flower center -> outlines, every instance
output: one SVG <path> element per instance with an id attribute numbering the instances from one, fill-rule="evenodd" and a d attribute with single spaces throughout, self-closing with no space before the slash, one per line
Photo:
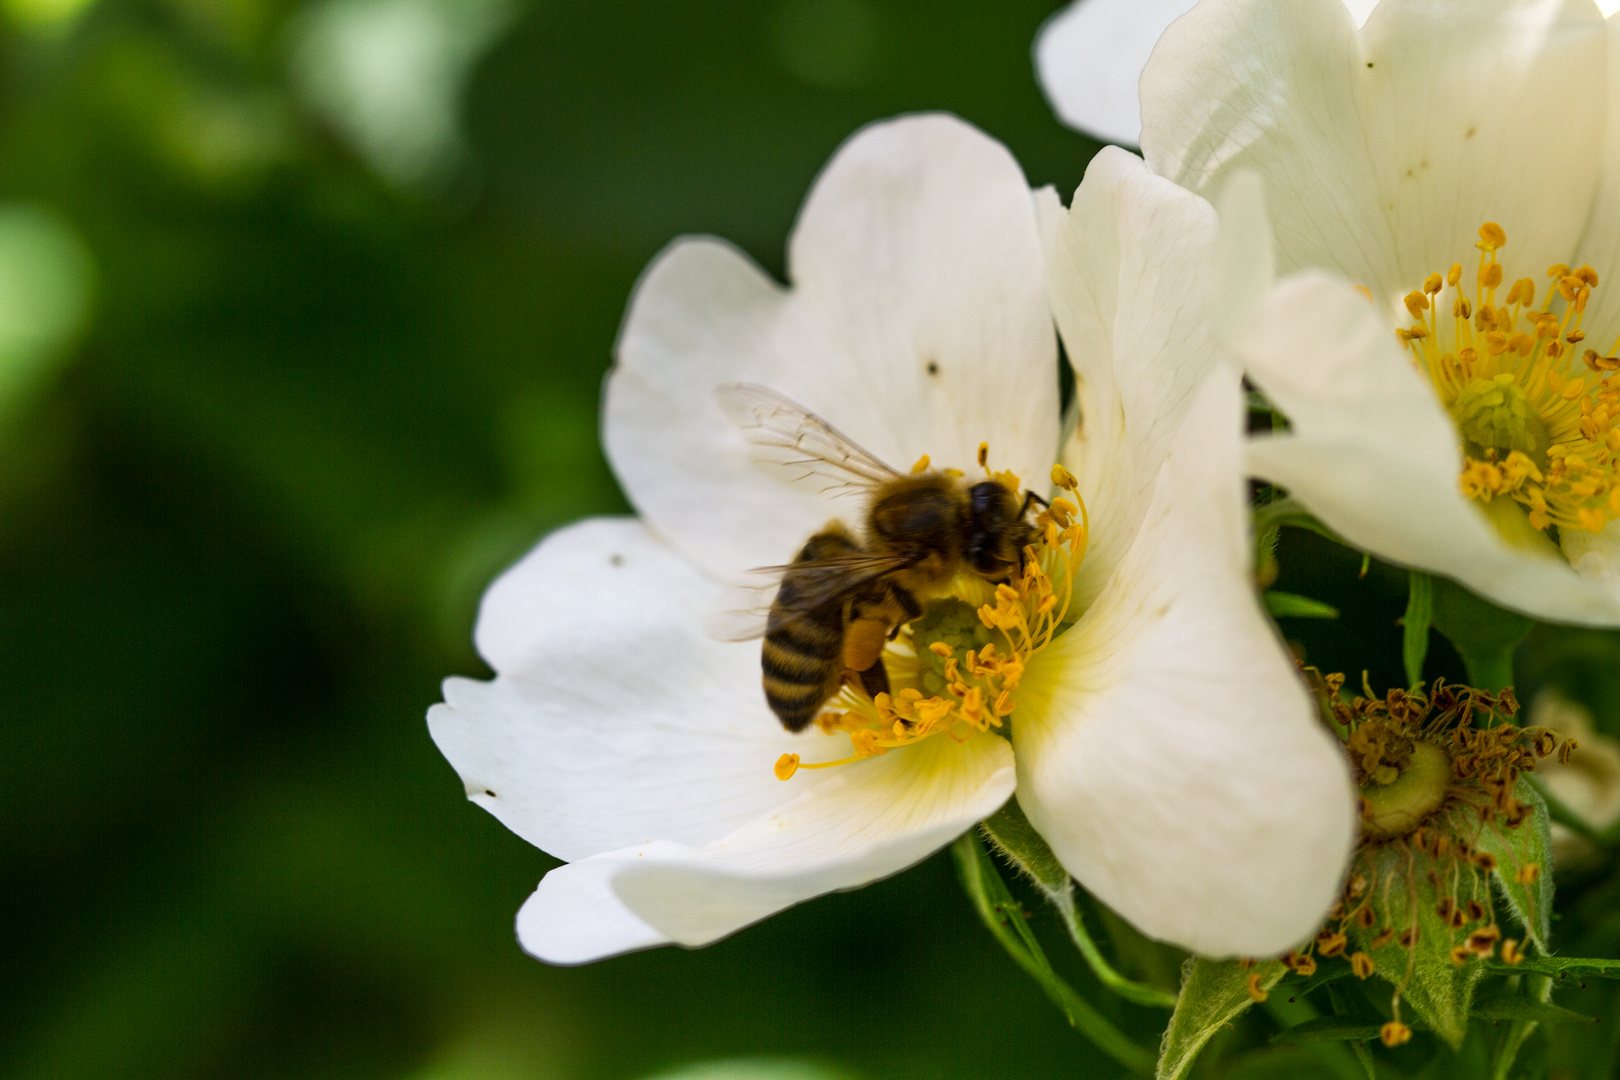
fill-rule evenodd
<path id="1" fill-rule="evenodd" d="M 1052 481 L 1070 497 L 1055 497 L 1036 519 L 1039 539 L 1025 549 L 1021 573 L 996 586 L 969 572 L 958 573 L 943 595 L 928 601 L 922 616 L 903 627 L 878 661 L 886 666 L 892 692 L 869 696 L 857 682 L 848 682 L 814 723 L 825 735 L 847 734 L 855 753 L 834 762 L 802 763 L 799 754 L 784 754 L 774 766 L 778 779 L 787 780 L 799 769 L 841 765 L 917 744 L 940 734 L 962 743 L 977 733 L 1002 730 L 1016 709 L 1015 694 L 1030 662 L 1070 625 L 1073 582 L 1086 552 L 1089 527 L 1074 477 L 1060 465 L 1053 468 Z"/>
<path id="2" fill-rule="evenodd" d="M 1409 834 L 1445 802 L 1454 775 L 1449 755 L 1443 749 L 1428 742 L 1414 741 L 1410 751 L 1410 763 L 1387 782 L 1380 782 L 1377 776 L 1361 787 L 1360 794 L 1363 801 L 1362 830 L 1364 835 L 1376 839 L 1386 839 Z"/>
<path id="3" fill-rule="evenodd" d="M 1415 322 L 1396 333 L 1408 345 L 1456 423 L 1465 458 L 1459 484 L 1466 495 L 1482 503 L 1492 521 L 1512 542 L 1541 546 L 1553 528 L 1598 532 L 1620 514 L 1620 384 L 1609 377 L 1620 368 L 1620 359 L 1584 346 L 1583 316 L 1600 278 L 1591 267 L 1554 266 L 1548 269 L 1549 287 L 1539 303 L 1533 278 L 1516 279 L 1499 299 L 1506 273 L 1496 254 L 1507 242 L 1502 227 L 1489 222 L 1480 229 L 1480 255 L 1471 299 L 1463 285 L 1463 265 L 1456 262 L 1444 276 L 1435 272 L 1404 301 Z M 1440 316 L 1449 305 L 1450 319 Z M 1609 351 L 1620 352 L 1620 340 Z"/>

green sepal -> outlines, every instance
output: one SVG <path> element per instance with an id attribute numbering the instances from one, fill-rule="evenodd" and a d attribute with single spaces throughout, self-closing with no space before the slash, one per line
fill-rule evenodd
<path id="1" fill-rule="evenodd" d="M 1164 1036 L 1155 1080 L 1175 1080 L 1186 1075 L 1200 1051 L 1215 1034 L 1254 1004 L 1248 990 L 1249 977 L 1257 972 L 1259 989 L 1270 992 L 1288 971 L 1279 960 L 1262 961 L 1249 968 L 1234 960 L 1212 960 L 1193 956 L 1183 965 L 1183 983 L 1176 1007 Z"/>
<path id="2" fill-rule="evenodd" d="M 1487 972 L 1496 975 L 1519 975 L 1530 973 L 1550 976 L 1560 981 L 1573 977 L 1577 979 L 1598 978 L 1620 981 L 1620 960 L 1583 958 L 1569 958 L 1554 956 L 1526 957 L 1514 966 L 1498 960 L 1487 961 Z"/>
<path id="3" fill-rule="evenodd" d="M 1338 610 L 1327 604 L 1301 595 L 1273 590 L 1263 593 L 1263 598 L 1267 612 L 1276 618 L 1292 617 L 1296 618 L 1335 619 L 1339 614 Z"/>
<path id="4" fill-rule="evenodd" d="M 1353 970 L 1347 961 L 1333 959 L 1324 959 L 1319 961 L 1317 971 L 1308 977 L 1290 976 L 1279 986 L 1278 992 L 1287 995 L 1291 1001 L 1305 996 L 1323 986 L 1353 975 Z"/>
<path id="5" fill-rule="evenodd" d="M 1409 689 L 1415 690 L 1424 682 L 1423 675 L 1433 617 L 1433 580 L 1429 575 L 1414 570 L 1409 572 L 1409 592 L 1408 605 L 1402 620 L 1403 632 L 1403 661 Z"/>
<path id="6" fill-rule="evenodd" d="M 1054 970 L 1025 918 L 1022 908 L 1008 890 L 990 856 L 972 831 L 957 839 L 951 850 L 963 888 L 981 919 L 1011 957 L 1034 980 L 1074 1026 L 1104 1052 L 1131 1071 L 1146 1074 L 1152 1068 L 1152 1054 L 1132 1041 Z"/>
<path id="7" fill-rule="evenodd" d="M 1099 980 L 1111 990 L 1135 1004 L 1169 1009 L 1175 1007 L 1177 996 L 1161 988 L 1127 979 L 1109 963 L 1091 937 L 1075 901 L 1073 883 L 1068 872 L 1024 813 L 1014 796 L 996 814 L 981 823 L 984 833 L 998 853 L 1026 876 L 1058 911 L 1073 942 Z"/>
<path id="8" fill-rule="evenodd" d="M 1459 1047 L 1466 1035 L 1473 992 L 1485 969 L 1476 958 L 1457 966 L 1449 954 L 1462 936 L 1439 917 L 1439 896 L 1426 874 L 1437 865 L 1427 854 L 1390 845 L 1366 855 L 1359 865 L 1372 868 L 1367 876 L 1387 926 L 1403 928 L 1416 924 L 1419 937 L 1411 950 L 1400 947 L 1397 938 L 1377 949 L 1370 947 L 1380 928 L 1350 930 L 1352 951 L 1365 951 L 1373 958 L 1376 974 L 1401 989 L 1401 998 L 1427 1026 L 1454 1048 Z M 1472 899 L 1489 906 L 1488 886 L 1472 874 L 1461 876 L 1469 889 L 1455 898 L 1461 905 Z M 1407 871 L 1409 857 L 1411 864 L 1410 878 Z"/>
<path id="9" fill-rule="evenodd" d="M 1027 817 L 1014 795 L 997 813 L 982 822 L 983 830 L 995 849 L 1027 877 L 1046 895 L 1071 891 L 1072 885 L 1069 873 Z"/>
<path id="10" fill-rule="evenodd" d="M 1488 1021 L 1507 1021 L 1514 1020 L 1544 1023 L 1571 1022 L 1596 1023 L 1596 1018 L 1521 994 L 1512 993 L 1495 996 L 1477 1001 L 1472 1011 L 1475 1016 Z"/>
<path id="11" fill-rule="evenodd" d="M 1513 685 L 1512 658 L 1514 651 L 1535 625 L 1532 619 L 1497 607 L 1445 578 L 1434 578 L 1432 586 L 1432 625 L 1451 642 L 1465 663 L 1471 685 L 1479 689 L 1497 691 Z"/>
<path id="12" fill-rule="evenodd" d="M 1495 856 L 1498 866 L 1491 874 L 1510 912 L 1541 952 L 1548 952 L 1554 885 L 1549 813 L 1544 800 L 1528 778 L 1521 778 L 1515 787 L 1514 796 L 1531 808 L 1531 814 L 1516 828 L 1508 828 L 1499 821 L 1485 823 L 1472 841 L 1476 847 Z M 1516 880 L 1519 869 L 1533 863 L 1541 869 L 1537 880 L 1527 885 Z"/>
<path id="13" fill-rule="evenodd" d="M 1270 1038 L 1272 1043 L 1287 1044 L 1316 1041 L 1374 1041 L 1379 1040 L 1383 1021 L 1352 1016 L 1329 1016 L 1304 1022 L 1280 1032 Z"/>

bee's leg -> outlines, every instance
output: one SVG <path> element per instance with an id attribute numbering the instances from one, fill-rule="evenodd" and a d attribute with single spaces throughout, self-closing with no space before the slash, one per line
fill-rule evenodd
<path id="1" fill-rule="evenodd" d="M 866 669 L 858 673 L 859 680 L 863 688 L 869 696 L 875 698 L 879 693 L 890 693 L 890 684 L 885 665 L 880 658 Z"/>
<path id="2" fill-rule="evenodd" d="M 1025 517 L 1029 512 L 1032 504 L 1038 503 L 1042 508 L 1049 508 L 1050 504 L 1047 499 L 1039 495 L 1032 490 L 1026 490 L 1023 504 L 1019 513 L 1019 518 Z"/>

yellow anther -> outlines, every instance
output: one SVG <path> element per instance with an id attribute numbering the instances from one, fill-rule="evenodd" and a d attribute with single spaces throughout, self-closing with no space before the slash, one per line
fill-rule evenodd
<path id="1" fill-rule="evenodd" d="M 1588 265 L 1583 265 L 1574 271 L 1574 275 L 1589 287 L 1595 289 L 1599 283 L 1599 277 L 1596 271 Z"/>
<path id="2" fill-rule="evenodd" d="M 987 464 L 988 456 L 988 442 L 981 442 L 978 449 L 977 458 L 979 466 L 988 470 Z"/>
<path id="3" fill-rule="evenodd" d="M 1413 318 L 1420 318 L 1422 314 L 1430 305 L 1429 299 L 1423 292 L 1413 291 L 1405 297 L 1405 305 Z"/>
<path id="4" fill-rule="evenodd" d="M 944 658 L 949 658 L 953 656 L 954 651 L 949 645 L 941 641 L 936 641 L 929 645 L 930 651 Z"/>
<path id="5" fill-rule="evenodd" d="M 1072 474 L 1062 464 L 1054 464 L 1051 473 L 1051 480 L 1054 486 L 1062 490 L 1075 491 L 1078 487 L 1078 483 Z"/>
<path id="6" fill-rule="evenodd" d="M 1444 280 L 1439 273 L 1431 273 L 1426 279 L 1423 288 L 1423 292 L 1431 295 L 1438 294 L 1444 286 Z"/>
<path id="7" fill-rule="evenodd" d="M 1267 1000 L 1269 995 L 1260 985 L 1260 973 L 1256 971 L 1250 971 L 1246 981 L 1246 990 L 1249 997 L 1254 1003 L 1261 1003 Z"/>
<path id="8" fill-rule="evenodd" d="M 1459 262 L 1452 265 L 1446 276 L 1446 284 L 1454 288 L 1460 283 L 1463 271 L 1463 265 Z"/>
<path id="9" fill-rule="evenodd" d="M 1493 289 L 1501 285 L 1504 276 L 1501 263 L 1489 262 L 1481 267 L 1479 273 L 1479 282 L 1482 287 L 1489 289 Z"/>
<path id="10" fill-rule="evenodd" d="M 1505 232 L 1501 226 L 1493 222 L 1486 222 L 1479 230 L 1480 241 L 1474 246 L 1483 251 L 1493 252 L 1505 246 L 1506 242 Z"/>
<path id="11" fill-rule="evenodd" d="M 1374 973 L 1375 965 L 1372 957 L 1367 952 L 1356 952 L 1350 958 L 1353 973 L 1360 979 L 1364 980 L 1368 978 Z"/>
<path id="12" fill-rule="evenodd" d="M 1465 297 L 1458 296 L 1454 301 L 1453 308 L 1453 316 L 1457 318 L 1468 319 L 1472 312 L 1471 302 Z"/>
<path id="13" fill-rule="evenodd" d="M 1577 278 L 1572 275 L 1566 275 L 1557 280 L 1557 288 L 1560 295 L 1565 301 L 1573 301 L 1578 293 L 1583 287 L 1583 283 Z"/>
<path id="14" fill-rule="evenodd" d="M 1401 1022 L 1392 1020 L 1384 1024 L 1380 1030 L 1380 1039 L 1383 1045 L 1390 1049 L 1408 1043 L 1412 1036 L 1412 1029 Z"/>
<path id="15" fill-rule="evenodd" d="M 927 471 L 930 465 L 930 456 L 927 454 L 923 454 L 914 465 L 910 471 L 914 474 L 919 474 Z"/>
<path id="16" fill-rule="evenodd" d="M 1541 867 L 1536 863 L 1528 863 L 1519 868 L 1515 875 L 1516 881 L 1522 885 L 1534 884 L 1540 877 Z"/>
<path id="17" fill-rule="evenodd" d="M 1500 959 L 1506 964 L 1515 966 L 1521 963 L 1524 958 L 1524 953 L 1520 948 L 1517 939 L 1504 939 L 1501 946 Z"/>
<path id="18" fill-rule="evenodd" d="M 1555 280 L 1560 279 L 1570 274 L 1571 268 L 1564 264 L 1555 264 L 1547 270 L 1547 278 Z"/>
<path id="19" fill-rule="evenodd" d="M 788 753 L 782 755 L 777 761 L 774 768 L 775 775 L 779 781 L 787 781 L 796 773 L 800 764 L 800 755 Z"/>

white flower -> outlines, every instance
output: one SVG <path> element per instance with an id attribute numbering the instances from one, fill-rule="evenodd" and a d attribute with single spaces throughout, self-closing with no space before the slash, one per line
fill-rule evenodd
<path id="1" fill-rule="evenodd" d="M 1620 345 L 1620 278 L 1592 287 L 1620 269 L 1620 108 L 1611 116 L 1610 29 L 1591 0 L 1384 0 L 1360 29 L 1339 0 L 1204 0 L 1165 31 L 1142 77 L 1143 151 L 1151 169 L 1196 193 L 1217 198 L 1240 173 L 1256 173 L 1275 228 L 1275 266 L 1289 278 L 1274 284 L 1261 197 L 1247 187 L 1222 204 L 1228 244 L 1217 311 L 1249 375 L 1290 421 L 1290 432 L 1255 439 L 1248 459 L 1253 473 L 1282 486 L 1348 541 L 1391 561 L 1451 577 L 1504 606 L 1559 621 L 1620 625 L 1620 387 L 1609 380 Z"/>
<path id="2" fill-rule="evenodd" d="M 1195 0 L 1076 0 L 1046 21 L 1036 41 L 1035 56 L 1039 80 L 1052 107 L 1066 123 L 1103 141 L 1136 146 L 1142 136 L 1138 83 L 1152 51 L 1167 26 L 1194 6 Z M 1358 23 L 1365 21 L 1377 0 L 1342 0 Z"/>
<path id="3" fill-rule="evenodd" d="M 785 733 L 761 697 L 759 644 L 712 641 L 702 627 L 725 582 L 788 559 L 839 508 L 762 472 L 714 400 L 716 386 L 761 384 L 814 410 L 882 460 L 971 467 L 984 440 L 994 461 L 1030 478 L 1047 476 L 1059 444 L 1057 360 L 1033 199 L 1016 164 L 1001 146 L 952 117 L 920 115 L 869 127 L 849 141 L 817 180 L 790 241 L 788 289 L 775 284 L 736 250 L 711 239 L 680 240 L 657 259 L 637 286 L 607 390 L 604 441 L 639 519 L 588 521 L 556 533 L 491 587 L 480 612 L 476 643 L 499 677 L 488 683 L 450 679 L 429 728 L 476 803 L 567 865 L 549 872 L 517 918 L 521 944 L 542 959 L 571 964 L 662 943 L 704 945 L 800 900 L 877 880 L 920 860 L 999 808 L 1012 792 L 1079 880 L 1148 933 L 1214 954 L 1278 952 L 1308 934 L 1332 900 L 1351 841 L 1351 795 L 1345 770 L 1256 604 L 1248 582 L 1236 374 L 1218 370 L 1195 398 L 1191 381 L 1126 369 L 1173 355 L 1132 351 L 1109 382 L 1110 352 L 1086 360 L 1083 404 L 1125 417 L 1108 443 L 1083 441 L 1083 493 L 1092 501 L 1093 548 L 1070 586 L 1083 529 L 1046 533 L 1043 578 L 976 588 L 990 618 L 1026 619 L 1064 633 L 1029 644 L 1014 627 L 996 658 L 952 656 L 966 670 L 978 665 L 1004 681 L 1011 717 L 951 692 L 939 736 L 914 738 L 932 722 L 877 728 L 874 700 L 846 689 L 823 732 Z M 1104 221 L 1122 197 L 1112 190 L 1082 200 L 1100 227 L 1091 278 L 1156 296 L 1154 281 L 1134 284 L 1143 254 L 1133 234 L 1153 213 Z M 896 679 L 919 669 L 907 632 L 887 655 Z M 778 781 L 772 766 L 795 755 L 807 764 Z M 1147 385 L 1157 378 L 1170 390 L 1160 412 Z M 1039 605 L 1041 580 L 1053 587 L 1055 610 Z M 1134 347 L 1137 332 L 1121 321 L 1121 348 Z"/>

